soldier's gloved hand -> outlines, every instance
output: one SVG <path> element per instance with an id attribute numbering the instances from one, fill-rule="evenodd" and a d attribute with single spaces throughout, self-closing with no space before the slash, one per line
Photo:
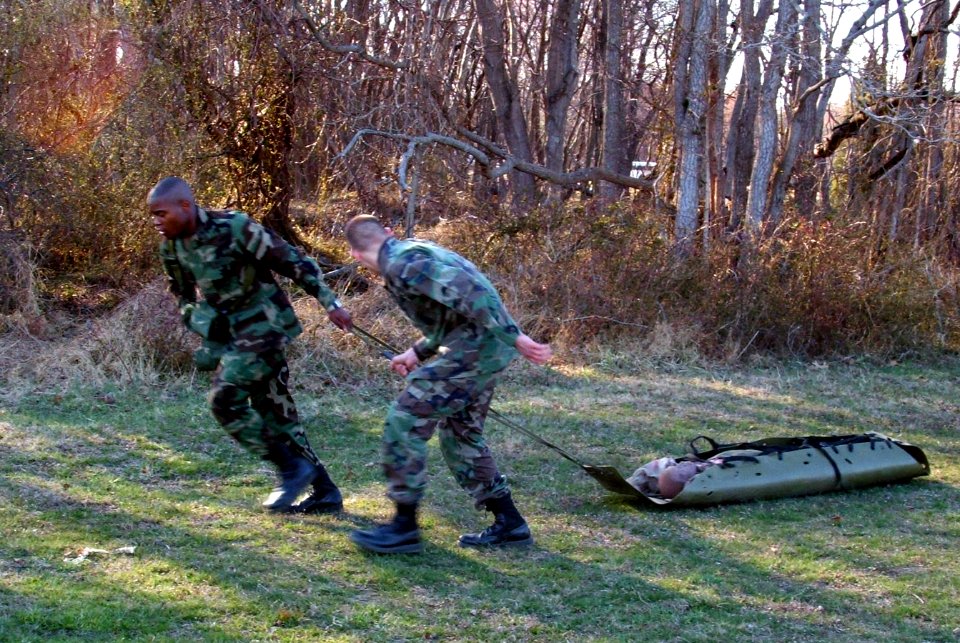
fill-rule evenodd
<path id="1" fill-rule="evenodd" d="M 213 319 L 210 324 L 208 339 L 213 342 L 227 344 L 230 340 L 230 325 L 229 318 L 223 314 L 217 314 Z"/>
<path id="2" fill-rule="evenodd" d="M 348 332 L 352 330 L 353 324 L 351 316 L 345 308 L 338 307 L 328 311 L 328 318 L 332 323 L 342 330 Z"/>
<path id="3" fill-rule="evenodd" d="M 190 323 L 192 315 L 194 308 L 194 304 L 187 304 L 181 307 L 180 311 L 182 323 L 188 328 L 190 328 Z"/>
<path id="4" fill-rule="evenodd" d="M 199 348 L 194 351 L 194 361 L 198 371 L 214 371 L 218 366 L 225 349 L 223 344 L 212 342 L 208 340 L 204 340 Z"/>

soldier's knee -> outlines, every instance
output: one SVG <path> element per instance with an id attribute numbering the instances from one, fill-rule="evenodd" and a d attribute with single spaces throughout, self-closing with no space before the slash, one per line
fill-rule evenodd
<path id="1" fill-rule="evenodd" d="M 208 393 L 207 400 L 212 412 L 217 416 L 225 414 L 229 414 L 230 411 L 243 404 L 245 397 L 245 392 L 235 385 L 222 381 L 214 384 Z"/>
<path id="2" fill-rule="evenodd" d="M 401 408 L 395 406 L 390 409 L 384 424 L 384 439 L 387 441 L 401 441 L 406 439 L 423 420 L 420 418 L 407 412 Z"/>
<path id="3" fill-rule="evenodd" d="M 438 411 L 437 407 L 432 397 L 428 396 L 419 396 L 411 394 L 409 391 L 405 391 L 397 400 L 391 409 L 391 413 L 419 418 L 425 418 L 438 415 Z"/>

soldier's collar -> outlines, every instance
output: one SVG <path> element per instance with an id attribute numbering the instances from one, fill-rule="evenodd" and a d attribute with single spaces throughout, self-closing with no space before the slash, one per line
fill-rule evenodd
<path id="1" fill-rule="evenodd" d="M 390 246 L 394 245 L 397 241 L 396 237 L 390 236 L 384 240 L 378 252 L 377 261 L 383 275 L 383 270 L 388 260 L 387 258 L 390 253 Z"/>
<path id="2" fill-rule="evenodd" d="M 209 220 L 209 216 L 204 208 L 197 206 L 197 216 L 199 225 L 206 225 Z"/>

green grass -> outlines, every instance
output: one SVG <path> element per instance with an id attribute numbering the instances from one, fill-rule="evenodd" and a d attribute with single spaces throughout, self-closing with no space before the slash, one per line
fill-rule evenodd
<path id="1" fill-rule="evenodd" d="M 422 556 L 371 556 L 354 549 L 346 534 L 390 516 L 378 462 L 380 427 L 390 388 L 328 387 L 323 394 L 295 391 L 312 442 L 345 492 L 347 512 L 338 516 L 276 517 L 258 512 L 258 502 L 272 484 L 271 471 L 236 447 L 217 427 L 204 406 L 203 381 L 132 391 L 77 390 L 66 394 L 35 393 L 0 409 L 0 640 L 397 641 L 401 640 L 848 641 L 957 641 L 960 627 L 960 360 L 935 363 L 777 365 L 735 370 L 617 365 L 549 370 L 515 367 L 499 389 L 495 407 L 591 463 L 616 465 L 625 475 L 653 457 L 684 454 L 687 440 L 704 433 L 724 442 L 778 435 L 845 434 L 876 430 L 921 446 L 931 460 L 932 475 L 906 484 L 816 496 L 696 509 L 652 510 L 610 495 L 570 463 L 521 435 L 489 422 L 489 439 L 538 540 L 530 550 L 481 552 L 457 548 L 458 534 L 486 526 L 489 516 L 474 510 L 432 449 L 432 478 L 422 516 L 427 548 Z M 64 561 L 86 547 L 111 549 L 135 545 L 135 555 L 92 556 L 80 565 Z"/>

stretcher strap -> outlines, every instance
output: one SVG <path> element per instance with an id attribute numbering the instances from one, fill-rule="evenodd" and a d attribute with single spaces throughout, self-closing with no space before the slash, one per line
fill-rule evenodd
<path id="1" fill-rule="evenodd" d="M 834 460 L 820 444 L 813 444 L 812 446 L 820 452 L 828 461 L 833 469 L 835 478 L 835 485 L 840 485 L 842 477 L 838 466 Z M 850 448 L 852 449 L 852 444 Z"/>
<path id="2" fill-rule="evenodd" d="M 736 450 L 751 450 L 758 451 L 760 456 L 775 455 L 782 461 L 784 452 L 812 448 L 819 452 L 827 461 L 833 470 L 836 485 L 840 486 L 842 475 L 838 465 L 827 449 L 831 449 L 834 454 L 839 454 L 839 446 L 845 446 L 852 452 L 855 444 L 869 443 L 871 450 L 875 449 L 875 443 L 883 440 L 867 435 L 838 436 L 827 441 L 812 436 L 803 438 L 785 438 L 776 443 L 766 440 L 738 443 L 722 444 L 707 436 L 701 435 L 691 440 L 689 444 L 694 456 L 701 459 L 719 456 L 725 451 Z M 735 455 L 722 457 L 724 461 L 721 467 L 733 466 L 731 462 L 742 461 L 760 462 L 756 456 Z M 701 440 L 706 441 L 712 448 L 708 451 L 699 451 L 695 444 Z"/>

